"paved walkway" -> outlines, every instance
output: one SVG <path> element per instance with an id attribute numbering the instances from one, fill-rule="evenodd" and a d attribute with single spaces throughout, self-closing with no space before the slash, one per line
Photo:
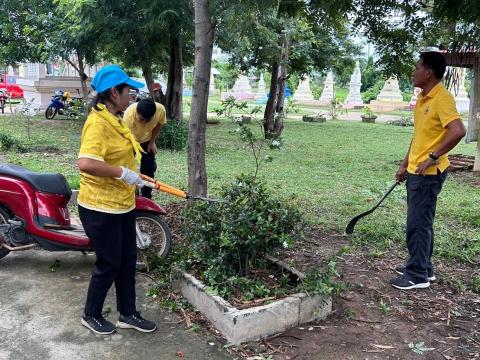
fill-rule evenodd
<path id="1" fill-rule="evenodd" d="M 109 336 L 95 335 L 81 325 L 80 320 L 89 279 L 95 256 L 78 253 L 52 253 L 39 250 L 14 253 L 8 255 L 0 261 L 0 360 L 68 360 L 113 359 L 117 360 L 164 359 L 179 359 L 178 352 L 184 352 L 184 359 L 231 359 L 216 341 L 185 330 L 176 315 L 166 312 L 145 295 L 151 280 L 142 275 L 137 275 L 137 306 L 144 316 L 155 321 L 159 328 L 154 334 L 143 334 L 133 330 L 119 330 L 116 334 Z M 109 294 L 106 303 L 113 310 L 108 318 L 114 323 L 117 317 L 113 288 Z M 48 269 L 56 259 L 60 259 L 60 265 L 54 273 Z M 209 345 L 213 341 L 215 345 Z"/>

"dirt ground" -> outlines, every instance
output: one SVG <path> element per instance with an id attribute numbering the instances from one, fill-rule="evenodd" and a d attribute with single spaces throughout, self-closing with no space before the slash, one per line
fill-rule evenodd
<path id="1" fill-rule="evenodd" d="M 324 234 L 318 229 L 312 229 L 306 234 L 305 239 L 293 249 L 277 255 L 287 261 L 293 259 L 301 271 L 322 263 L 333 257 L 343 281 L 349 284 L 349 289 L 333 298 L 333 313 L 325 320 L 317 323 L 307 324 L 266 340 L 243 345 L 238 348 L 230 348 L 232 355 L 247 359 L 265 359 L 269 357 L 276 360 L 301 359 L 343 360 L 358 359 L 441 359 L 454 360 L 480 359 L 480 296 L 458 284 L 469 284 L 473 272 L 479 269 L 478 265 L 436 262 L 436 280 L 427 290 L 402 291 L 395 289 L 388 282 L 396 276 L 394 268 L 403 263 L 406 253 L 401 244 L 380 257 L 371 257 L 369 250 L 352 246 L 350 239 L 342 235 Z M 204 318 L 196 316 L 196 321 L 203 328 L 214 334 L 214 330 Z M 178 208 L 173 208 L 169 220 L 173 227 L 178 226 Z M 340 249 L 350 249 L 341 255 Z M 217 335 L 218 341 L 225 342 Z"/>
<path id="2" fill-rule="evenodd" d="M 480 359 L 480 296 L 467 290 L 459 292 L 455 279 L 461 280 L 464 284 L 468 283 L 475 267 L 463 264 L 446 264 L 438 263 L 436 272 L 438 280 L 427 290 L 404 291 L 395 290 L 388 281 L 396 275 L 393 269 L 403 262 L 405 254 L 401 251 L 393 251 L 380 258 L 371 258 L 364 249 L 356 249 L 349 254 L 335 255 L 341 247 L 350 243 L 349 239 L 343 236 L 324 236 L 314 233 L 318 237 L 312 238 L 294 254 L 289 255 L 308 265 L 334 255 L 343 281 L 350 283 L 350 289 L 334 297 L 333 314 L 324 321 L 294 329 L 273 339 L 267 340 L 267 346 L 275 359 L 412 359 L 420 357 L 426 359 Z M 409 348 L 422 342 L 429 350 L 423 352 L 423 357 Z"/>

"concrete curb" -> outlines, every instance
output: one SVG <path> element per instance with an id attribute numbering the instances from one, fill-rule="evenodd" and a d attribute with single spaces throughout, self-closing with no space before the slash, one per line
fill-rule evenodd
<path id="1" fill-rule="evenodd" d="M 326 318 L 332 310 L 332 296 L 320 295 L 308 295 L 304 293 L 295 294 L 269 304 L 240 310 L 236 308 L 219 296 L 209 293 L 207 287 L 191 275 L 175 267 L 172 271 L 173 286 L 199 311 L 203 313 L 225 337 L 230 344 L 237 345 L 243 342 L 259 340 L 285 331 L 301 324 Z"/>

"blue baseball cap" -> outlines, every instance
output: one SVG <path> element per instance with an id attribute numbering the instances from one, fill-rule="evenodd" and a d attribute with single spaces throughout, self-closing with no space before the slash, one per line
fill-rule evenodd
<path id="1" fill-rule="evenodd" d="M 91 83 L 92 88 L 98 93 L 102 92 L 109 89 L 113 87 L 124 83 L 128 85 L 133 88 L 140 88 L 145 87 L 143 83 L 136 81 L 130 78 L 127 74 L 120 66 L 116 65 L 107 65 L 97 72 L 93 79 Z"/>

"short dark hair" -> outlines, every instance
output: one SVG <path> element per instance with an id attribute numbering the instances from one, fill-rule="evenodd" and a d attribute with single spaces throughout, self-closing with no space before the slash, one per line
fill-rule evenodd
<path id="1" fill-rule="evenodd" d="M 141 99 L 137 104 L 137 111 L 142 117 L 144 119 L 148 121 L 152 118 L 156 111 L 156 105 L 154 101 L 150 99 Z"/>
<path id="2" fill-rule="evenodd" d="M 445 73 L 447 64 L 446 63 L 446 58 L 442 53 L 433 51 L 423 52 L 420 55 L 420 59 L 422 62 L 423 66 L 427 68 L 432 69 L 434 74 L 437 79 L 442 79 Z"/>

